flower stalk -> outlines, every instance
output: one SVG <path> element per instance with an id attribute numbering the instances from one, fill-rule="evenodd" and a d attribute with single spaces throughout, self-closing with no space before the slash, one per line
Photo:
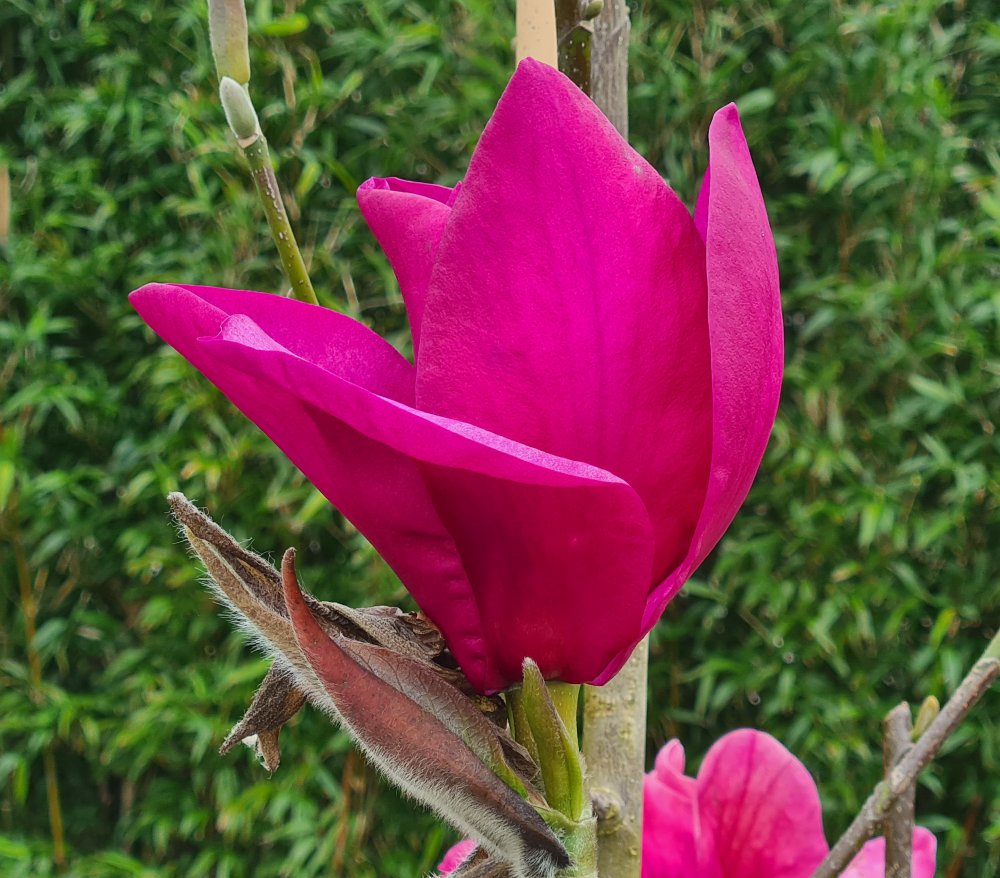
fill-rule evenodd
<path id="1" fill-rule="evenodd" d="M 238 141 L 248 162 L 253 180 L 284 270 L 291 287 L 291 293 L 294 298 L 313 304 L 318 304 L 317 298 L 288 219 L 271 162 L 266 140 L 262 133 L 258 133 L 250 142 Z"/>
<path id="2" fill-rule="evenodd" d="M 557 57 L 556 15 L 553 0 L 519 0 L 516 4 L 516 33 L 515 44 L 516 58 L 518 62 L 526 58 L 533 58 L 552 67 L 557 67 Z"/>

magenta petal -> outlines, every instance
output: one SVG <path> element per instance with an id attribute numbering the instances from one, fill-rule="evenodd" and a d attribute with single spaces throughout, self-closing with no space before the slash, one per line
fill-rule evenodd
<path id="1" fill-rule="evenodd" d="M 644 782 L 642 878 L 717 878 L 718 871 L 713 857 L 706 863 L 700 863 L 697 840 L 699 835 L 696 780 L 684 775 L 684 750 L 680 742 L 675 739 L 668 742 L 658 754 L 654 770 L 647 775 Z"/>
<path id="2" fill-rule="evenodd" d="M 739 730 L 724 736 L 709 750 L 698 774 L 698 803 L 702 832 L 699 844 L 714 851 L 723 878 L 802 878 L 810 875 L 828 851 L 823 830 L 820 801 L 815 783 L 806 768 L 772 736 L 752 730 Z"/>
<path id="3" fill-rule="evenodd" d="M 417 379 L 418 408 L 472 423 L 556 455 L 589 462 L 617 475 L 635 488 L 649 511 L 656 542 L 653 576 L 657 581 L 684 559 L 703 502 L 710 454 L 711 406 L 704 248 L 688 212 L 655 171 L 620 136 L 589 99 L 561 73 L 529 59 L 519 65 L 479 143 L 437 251 L 426 304 Z"/>
<path id="4" fill-rule="evenodd" d="M 783 335 L 776 253 L 763 199 L 735 105 L 731 104 L 715 113 L 709 132 L 710 162 L 696 208 L 695 222 L 706 243 L 706 256 L 713 406 L 711 468 L 708 490 L 688 556 L 682 566 L 653 592 L 643 628 L 653 626 L 670 598 L 716 545 L 746 497 L 765 450 L 777 410 L 783 367 Z"/>
<path id="5" fill-rule="evenodd" d="M 840 878 L 885 878 L 885 837 L 878 837 L 867 842 L 842 874 Z M 933 878 L 936 868 L 936 839 L 931 832 L 922 827 L 915 827 L 913 837 L 913 853 L 911 865 L 911 878 Z"/>
<path id="6" fill-rule="evenodd" d="M 216 384 L 247 414 L 372 542 L 445 636 L 470 680 L 482 690 L 495 690 L 520 679 L 521 659 L 530 654 L 548 676 L 575 682 L 590 681 L 624 643 L 635 640 L 648 581 L 652 548 L 647 515 L 632 489 L 610 474 L 589 465 L 558 458 L 468 425 L 416 411 L 406 403 L 412 388 L 412 367 L 382 339 L 360 324 L 334 312 L 263 294 L 155 285 L 132 294 L 133 303 L 150 325 Z"/>
<path id="7" fill-rule="evenodd" d="M 391 178 L 379 179 L 373 177 L 358 187 L 357 196 L 361 211 L 384 251 L 397 277 L 410 321 L 415 356 L 418 349 L 426 295 L 434 257 L 441 235 L 451 211 L 450 205 L 456 191 L 446 187 Z"/>

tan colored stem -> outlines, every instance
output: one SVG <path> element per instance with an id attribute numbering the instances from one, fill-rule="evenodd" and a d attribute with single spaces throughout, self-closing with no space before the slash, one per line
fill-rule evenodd
<path id="1" fill-rule="evenodd" d="M 646 717 L 646 692 L 648 657 L 648 637 L 643 639 L 619 674 L 603 687 L 585 687 L 583 752 L 586 761 L 587 775 L 598 823 L 598 874 L 604 878 L 639 878 L 641 872 L 643 787 Z"/>
<path id="2" fill-rule="evenodd" d="M 10 186 L 10 179 L 8 165 L 4 162 L 0 162 L 0 246 L 6 246 L 9 240 L 10 230 L 11 205 Z"/>
<path id="3" fill-rule="evenodd" d="M 517 0 L 516 9 L 516 30 L 515 49 L 517 62 L 529 57 L 533 58 L 552 67 L 557 67 L 557 45 L 555 7 L 553 0 Z"/>

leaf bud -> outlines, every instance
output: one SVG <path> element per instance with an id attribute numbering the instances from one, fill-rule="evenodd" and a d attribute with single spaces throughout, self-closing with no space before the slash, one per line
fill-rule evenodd
<path id="1" fill-rule="evenodd" d="M 935 696 L 931 695 L 924 700 L 919 709 L 912 732 L 912 740 L 917 741 L 936 718 L 940 711 L 940 704 L 938 700 Z"/>

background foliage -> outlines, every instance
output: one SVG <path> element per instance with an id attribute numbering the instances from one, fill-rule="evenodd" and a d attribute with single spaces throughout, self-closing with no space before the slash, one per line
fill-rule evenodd
<path id="1" fill-rule="evenodd" d="M 452 837 L 377 781 L 324 719 L 308 713 L 283 735 L 285 763 L 270 780 L 245 751 L 221 759 L 214 750 L 250 695 L 265 665 L 217 614 L 165 515 L 164 494 L 180 488 L 262 552 L 295 544 L 311 590 L 348 603 L 406 602 L 405 593 L 368 546 L 221 397 L 145 329 L 126 304 L 125 292 L 155 278 L 274 290 L 281 282 L 266 233 L 217 105 L 202 4 L 122 0 L 5 0 L 0 5 L 0 162 L 10 167 L 11 225 L 0 232 L 0 875 L 51 875 L 63 836 L 72 876 L 421 875 Z M 728 537 L 655 630 L 649 750 L 678 734 L 695 764 L 717 735 L 741 724 L 765 727 L 797 752 L 821 783 L 829 836 L 840 831 L 880 773 L 879 718 L 895 701 L 949 693 L 1000 620 L 1000 458 L 995 430 L 1000 403 L 1000 100 L 1000 26 L 991 0 L 846 4 L 824 0 L 719 3 L 635 2 L 631 138 L 689 202 L 703 168 L 709 113 L 731 98 L 739 101 L 778 239 L 787 319 L 788 374 L 777 428 L 755 489 Z M 513 9 L 486 1 L 252 2 L 254 91 L 323 304 L 345 309 L 406 345 L 402 305 L 392 276 L 354 206 L 353 188 L 373 173 L 455 182 L 509 72 Z M 941 839 L 940 876 L 987 878 L 1000 870 L 1000 693 L 992 693 L 922 781 L 917 812 Z M 58 787 L 63 829 L 53 831 L 46 790 Z"/>

